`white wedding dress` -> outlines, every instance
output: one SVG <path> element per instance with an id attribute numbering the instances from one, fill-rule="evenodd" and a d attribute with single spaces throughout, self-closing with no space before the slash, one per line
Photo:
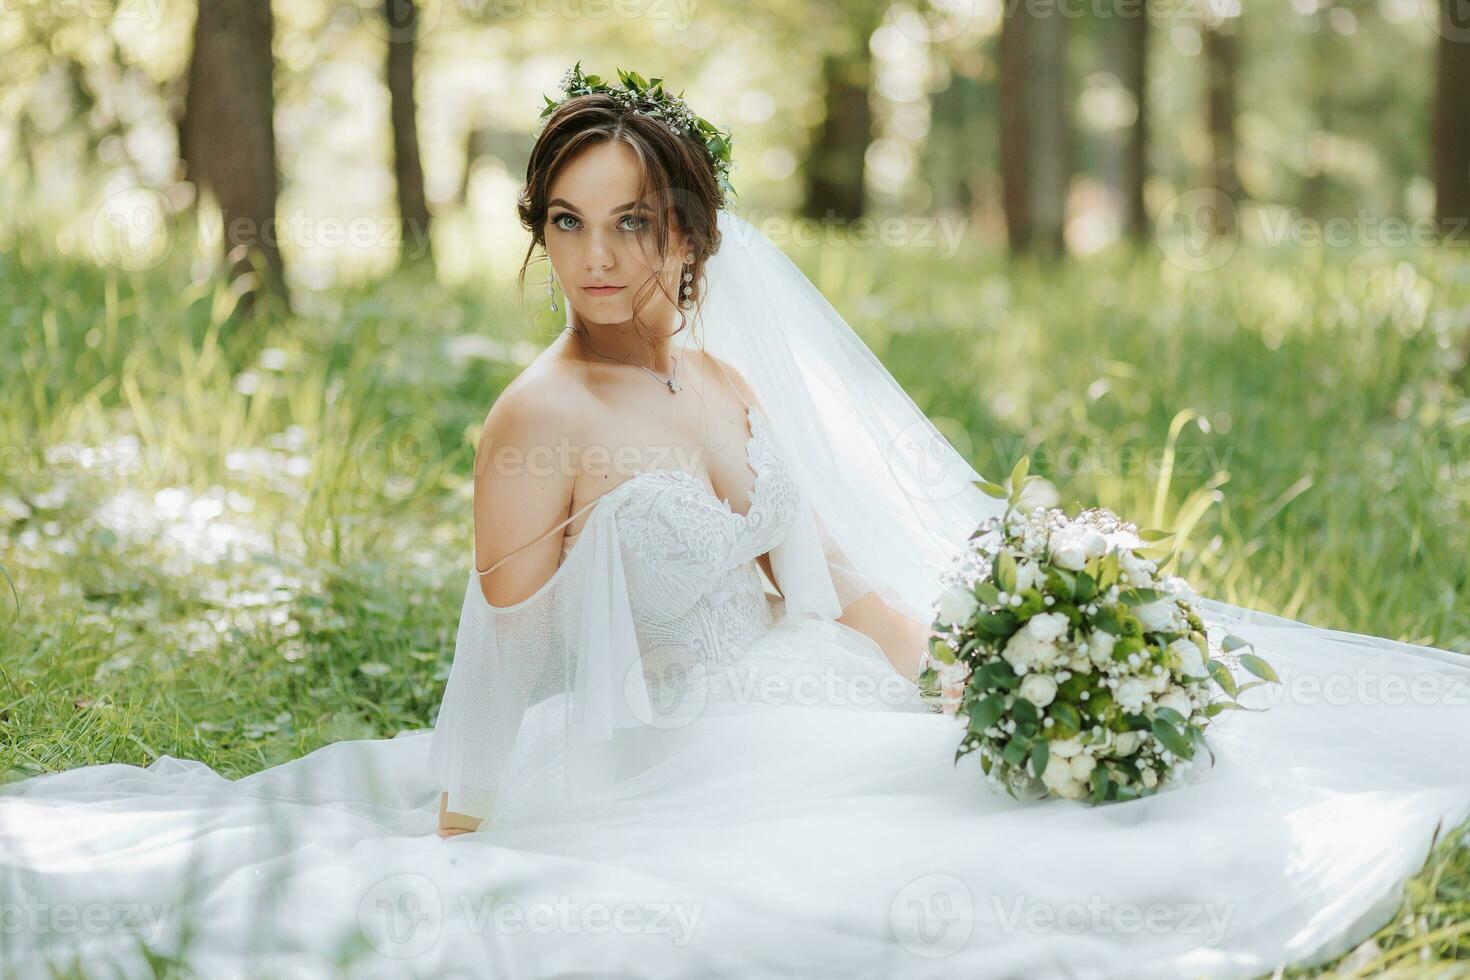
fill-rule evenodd
<path id="1" fill-rule="evenodd" d="M 505 610 L 489 606 L 471 572 L 441 730 L 492 742 L 508 731 L 509 749 L 493 768 L 493 789 L 475 785 L 476 759 L 452 760 L 457 740 L 424 731 L 337 744 L 233 782 L 198 763 L 163 756 L 145 769 L 116 763 L 45 775 L 5 787 L 0 800 L 0 975 L 37 976 L 75 956 L 91 975 L 152 976 L 142 945 L 165 957 L 180 950 L 201 976 L 323 976 L 339 954 L 350 976 L 491 977 L 1247 977 L 1344 950 L 1384 924 L 1435 835 L 1470 815 L 1470 657 L 1311 627 L 1206 601 L 1212 623 L 1252 641 L 1284 681 L 1244 696 L 1262 712 L 1225 712 L 1209 734 L 1217 763 L 1197 765 L 1183 784 L 1139 801 L 1094 808 L 1063 800 L 1023 804 L 985 786 L 974 756 L 954 762 L 958 722 L 927 709 L 869 638 L 828 618 L 787 614 L 755 560 L 770 551 L 780 572 L 803 557 L 781 551 L 795 538 L 811 543 L 814 515 L 760 409 L 748 412 L 754 489 L 742 515 L 685 471 L 642 472 L 601 497 L 555 575 L 536 595 Z M 496 686 L 525 708 L 511 723 L 478 713 L 495 695 L 463 683 L 496 666 L 481 659 L 490 645 L 534 653 L 577 624 L 544 617 L 571 608 L 594 630 L 633 629 L 643 661 L 628 677 L 602 677 L 635 719 L 626 725 L 573 676 L 547 683 L 544 664 L 509 661 Z M 441 784 L 454 772 L 459 805 L 491 814 L 478 832 L 441 840 L 434 831 Z M 593 570 L 596 598 L 559 604 L 547 600 Z M 844 606 L 863 588 L 834 562 L 831 580 Z M 570 667 L 577 677 L 613 664 L 588 658 Z M 602 746 L 577 760 L 561 756 L 568 745 Z"/>

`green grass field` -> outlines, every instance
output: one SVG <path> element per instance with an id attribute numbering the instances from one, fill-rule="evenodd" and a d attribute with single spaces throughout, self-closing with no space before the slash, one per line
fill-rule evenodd
<path id="1" fill-rule="evenodd" d="M 507 284 L 449 288 L 410 277 L 299 297 L 293 318 L 234 319 L 232 296 L 216 283 L 193 284 L 183 258 L 135 275 L 60 256 L 23 235 L 0 262 L 0 562 L 15 591 L 0 580 L 0 771 L 19 776 L 109 761 L 145 765 L 161 754 L 197 759 L 236 777 L 344 738 L 378 737 L 429 726 L 446 678 L 471 550 L 470 499 L 474 435 L 498 392 L 561 326 L 563 314 L 505 301 Z M 999 256 L 836 248 L 793 256 L 982 474 L 1002 478 L 1022 453 L 1057 486 L 1063 504 L 1100 503 L 1146 526 L 1178 528 L 1188 541 L 1179 570 L 1206 595 L 1315 623 L 1470 652 L 1470 499 L 1464 353 L 1470 345 L 1470 265 L 1457 252 L 1243 250 L 1216 272 L 1188 273 L 1154 253 L 1107 252 L 1046 271 L 1010 264 Z M 1470 859 L 1464 826 L 1439 845 L 1394 922 L 1339 970 L 1346 975 L 1415 976 L 1470 956 Z"/>

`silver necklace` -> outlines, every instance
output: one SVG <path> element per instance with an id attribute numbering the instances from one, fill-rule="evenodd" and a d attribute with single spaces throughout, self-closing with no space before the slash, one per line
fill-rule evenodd
<path id="1" fill-rule="evenodd" d="M 659 378 L 657 374 L 645 366 L 636 364 L 631 365 L 643 370 L 669 389 L 672 394 L 676 394 L 682 387 L 676 378 L 677 374 L 677 359 L 670 353 L 670 358 L 674 365 L 674 370 L 670 378 L 666 379 Z M 579 335 L 584 343 L 595 353 L 608 359 L 627 364 L 631 363 L 620 358 L 610 357 L 601 353 L 593 346 L 585 333 L 579 330 L 573 325 L 568 328 Z"/>

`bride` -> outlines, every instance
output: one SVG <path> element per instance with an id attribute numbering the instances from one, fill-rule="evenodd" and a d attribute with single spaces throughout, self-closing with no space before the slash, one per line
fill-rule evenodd
<path id="1" fill-rule="evenodd" d="M 1063 799 L 1026 804 L 986 786 L 972 760 L 953 760 L 960 729 L 920 699 L 915 684 L 942 572 L 976 525 L 1001 507 L 835 310 L 766 236 L 728 210 L 729 140 L 656 84 L 624 73 L 615 87 L 571 70 L 533 149 L 519 213 L 565 294 L 567 328 L 494 402 L 475 459 L 474 542 L 450 675 L 433 729 L 328 745 L 294 761 L 230 782 L 200 763 L 163 756 L 148 767 L 98 765 L 11 783 L 0 797 L 0 974 L 43 975 L 58 964 L 141 977 L 172 960 L 200 972 L 315 976 L 345 968 L 353 975 L 808 977 L 1257 976 L 1285 963 L 1316 963 L 1348 950 L 1386 924 L 1433 841 L 1470 815 L 1470 770 L 1460 756 L 1470 734 L 1470 656 L 1322 628 L 1205 599 L 1209 625 L 1241 636 L 1275 666 L 1284 683 L 1243 697 L 1256 711 L 1220 715 L 1209 735 L 1216 762 L 1153 797 L 1095 808 Z"/>

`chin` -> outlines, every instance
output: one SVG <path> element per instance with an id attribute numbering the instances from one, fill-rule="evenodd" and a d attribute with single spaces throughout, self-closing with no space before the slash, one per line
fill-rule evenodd
<path id="1" fill-rule="evenodd" d="M 575 307 L 575 311 L 579 320 L 585 324 L 612 325 L 627 323 L 632 319 L 632 309 L 627 303 L 611 304 L 604 304 L 593 301 L 588 305 L 585 300 L 583 305 Z"/>

